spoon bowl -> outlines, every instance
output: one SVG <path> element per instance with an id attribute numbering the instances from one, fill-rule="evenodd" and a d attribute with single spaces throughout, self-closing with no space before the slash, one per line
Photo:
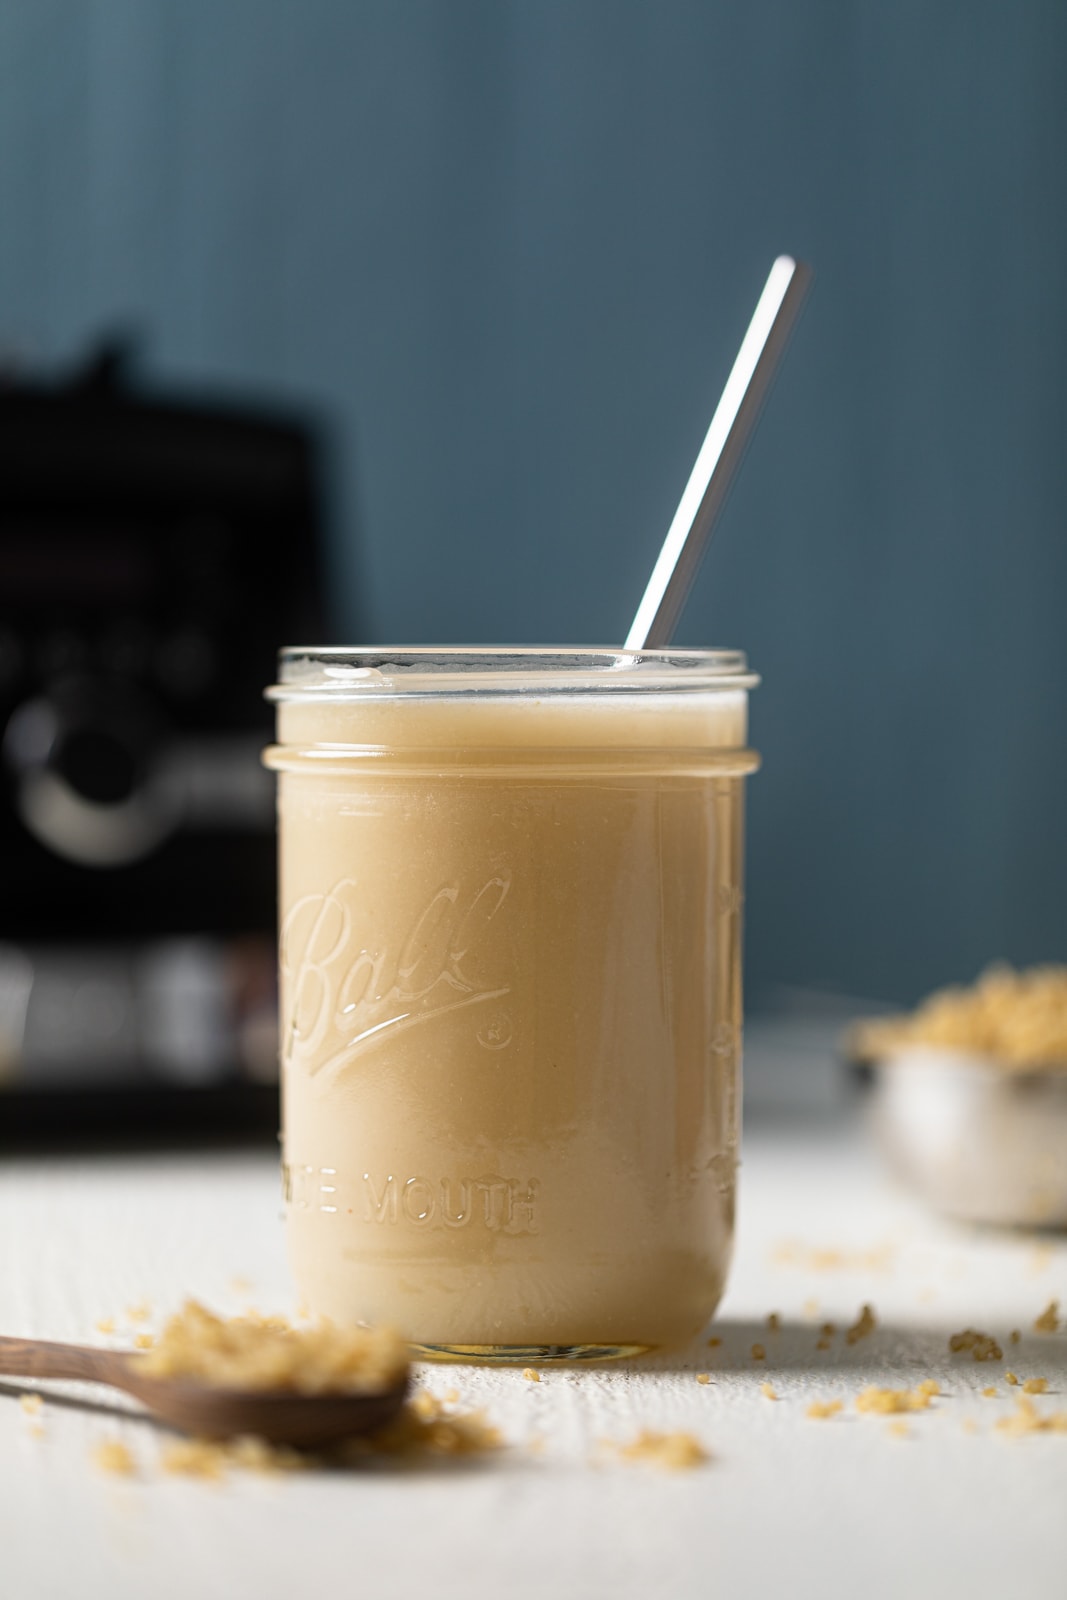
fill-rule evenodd
<path id="1" fill-rule="evenodd" d="M 156 1417 L 181 1432 L 210 1439 L 253 1435 L 274 1444 L 303 1449 L 321 1448 L 380 1428 L 396 1416 L 408 1391 L 408 1383 L 379 1393 L 302 1394 L 298 1392 L 215 1386 L 189 1379 L 148 1377 L 137 1372 L 137 1360 L 130 1358 L 130 1376 L 126 1389 Z"/>

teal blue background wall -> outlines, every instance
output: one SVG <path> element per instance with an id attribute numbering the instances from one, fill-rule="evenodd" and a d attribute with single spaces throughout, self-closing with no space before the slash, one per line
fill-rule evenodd
<path id="1" fill-rule="evenodd" d="M 333 445 L 331 576 L 338 635 L 369 642 L 618 641 L 623 635 L 772 256 L 785 248 L 814 262 L 817 286 L 681 629 L 680 642 L 744 646 L 763 675 L 752 726 L 766 765 L 751 787 L 749 961 L 754 995 L 784 984 L 903 1000 L 997 958 L 1067 958 L 1067 400 L 1067 219 L 1067 9 L 1060 0 L 655 0 L 0 0 L 0 348 L 45 370 L 60 370 L 104 326 L 141 328 L 153 379 L 301 402 L 325 420 Z"/>

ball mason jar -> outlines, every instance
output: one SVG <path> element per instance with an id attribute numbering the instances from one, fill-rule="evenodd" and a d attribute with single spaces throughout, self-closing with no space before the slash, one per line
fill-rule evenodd
<path id="1" fill-rule="evenodd" d="M 264 756 L 279 777 L 281 1053 L 284 1184 L 289 1255 L 300 1295 L 311 1311 L 339 1320 L 394 1324 L 426 1355 L 525 1360 L 603 1358 L 681 1343 L 701 1330 L 720 1299 L 731 1251 L 740 1108 L 743 779 L 758 763 L 746 746 L 747 692 L 755 683 L 740 652 L 462 649 L 286 649 L 276 687 L 277 741 Z"/>

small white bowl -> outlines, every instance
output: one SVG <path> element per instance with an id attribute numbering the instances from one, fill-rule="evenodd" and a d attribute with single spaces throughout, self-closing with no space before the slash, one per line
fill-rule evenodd
<path id="1" fill-rule="evenodd" d="M 1026 1070 L 1007 1067 L 991 1059 L 932 1046 L 906 1046 L 874 1063 L 873 1114 L 877 1134 L 896 1172 L 937 1210 L 962 1220 L 1003 1225 L 1057 1228 L 1067 1227 L 1067 1067 Z"/>

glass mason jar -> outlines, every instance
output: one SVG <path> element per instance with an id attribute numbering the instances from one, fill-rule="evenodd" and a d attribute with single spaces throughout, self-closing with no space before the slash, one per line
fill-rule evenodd
<path id="1" fill-rule="evenodd" d="M 300 1294 L 314 1313 L 399 1327 L 425 1354 L 525 1360 L 603 1358 L 681 1342 L 701 1330 L 720 1299 L 731 1251 L 739 1123 L 743 782 L 758 760 L 746 747 L 748 674 L 740 652 L 460 649 L 289 649 L 281 655 L 276 742 L 264 759 L 279 775 L 281 1042 L 284 1177 L 289 1254 Z"/>

